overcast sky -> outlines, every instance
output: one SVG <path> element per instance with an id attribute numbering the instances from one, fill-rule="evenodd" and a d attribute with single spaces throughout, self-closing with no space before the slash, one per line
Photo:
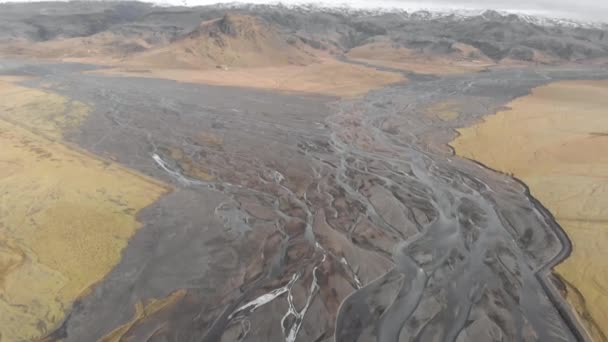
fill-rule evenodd
<path id="1" fill-rule="evenodd" d="M 439 10 L 444 9 L 468 9 L 472 10 L 493 9 L 514 12 L 518 12 L 548 16 L 608 22 L 608 0 L 425 0 L 316 0 L 240 0 L 236 2 L 268 3 L 274 3 L 281 2 L 286 4 L 293 3 L 321 3 L 325 5 L 349 5 L 356 8 L 385 7 L 408 9 L 412 10 L 423 9 Z M 234 0 L 149 0 L 148 2 L 193 6 L 211 4 L 221 2 L 235 2 Z M 0 0 L 0 2 L 13 1 L 32 1 L 30 0 Z"/>

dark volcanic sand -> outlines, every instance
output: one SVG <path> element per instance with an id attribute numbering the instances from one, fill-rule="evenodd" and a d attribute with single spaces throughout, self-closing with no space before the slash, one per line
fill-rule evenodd
<path id="1" fill-rule="evenodd" d="M 40 76 L 27 85 L 53 84 L 53 90 L 93 105 L 95 110 L 80 129 L 70 133 L 69 140 L 90 151 L 172 184 L 175 190 L 139 214 L 144 225 L 129 244 L 116 268 L 73 308 L 65 323 L 50 336 L 68 341 L 96 341 L 133 318 L 136 301 L 165 297 L 181 288 L 187 291 L 177 302 L 135 323 L 124 335 L 124 340 L 145 341 L 395 341 L 569 341 L 581 338 L 553 287 L 548 285 L 549 268 L 568 254 L 569 242 L 545 210 L 528 195 L 523 184 L 453 155 L 446 145 L 454 136 L 453 128 L 469 125 L 535 86 L 558 79 L 607 77 L 606 71 L 505 70 L 438 78 L 415 77 L 406 85 L 395 85 L 353 100 L 279 94 L 263 91 L 184 84 L 160 80 L 110 77 L 79 73 L 87 66 L 19 63 L 7 61 L 0 63 L 0 73 Z M 459 118 L 444 122 L 426 112 L 431 104 L 448 101 L 459 103 Z"/>

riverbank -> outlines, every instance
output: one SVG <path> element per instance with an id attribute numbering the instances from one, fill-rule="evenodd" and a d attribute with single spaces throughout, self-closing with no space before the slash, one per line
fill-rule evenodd
<path id="1" fill-rule="evenodd" d="M 535 197 L 550 210 L 572 240 L 573 248 L 572 255 L 555 269 L 567 286 L 567 300 L 573 306 L 588 332 L 597 341 L 605 340 L 608 321 L 608 287 L 608 263 L 603 255 L 602 247 L 608 240 L 606 225 L 608 221 L 608 182 L 608 119 L 605 109 L 608 105 L 608 81 L 566 81 L 554 83 L 534 89 L 530 95 L 511 102 L 507 109 L 487 118 L 477 125 L 459 130 L 460 136 L 451 144 L 458 155 L 478 161 L 492 168 L 514 176 L 526 183 Z"/>

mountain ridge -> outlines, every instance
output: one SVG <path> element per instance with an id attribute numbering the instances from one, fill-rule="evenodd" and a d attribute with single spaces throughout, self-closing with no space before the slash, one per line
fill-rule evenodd
<path id="1" fill-rule="evenodd" d="M 359 8 L 347 5 L 327 4 L 321 2 L 317 3 L 302 3 L 286 4 L 281 2 L 266 4 L 255 4 L 243 2 L 232 2 L 207 5 L 189 6 L 184 6 L 185 8 L 208 7 L 216 7 L 228 9 L 285 7 L 287 9 L 313 12 L 317 12 L 321 11 L 363 16 L 396 13 L 404 15 L 411 18 L 428 19 L 435 19 L 453 16 L 460 18 L 465 18 L 487 14 L 497 14 L 503 17 L 516 16 L 525 21 L 542 26 L 561 26 L 591 28 L 608 28 L 608 21 L 586 20 L 539 14 L 532 14 L 521 11 L 511 11 L 488 9 L 463 9 L 451 8 L 439 9 L 423 8 L 414 10 L 405 8 L 393 7 L 373 7 Z M 173 7 L 172 5 L 159 2 L 154 3 L 160 6 Z"/>
<path id="2" fill-rule="evenodd" d="M 300 49 L 303 55 L 328 54 L 336 57 L 347 55 L 350 50 L 364 46 L 376 46 L 380 42 L 386 42 L 382 49 L 391 55 L 389 62 L 404 62 L 394 57 L 397 51 L 407 51 L 403 58 L 424 58 L 437 57 L 446 63 L 473 62 L 488 58 L 495 63 L 529 63 L 552 64 L 579 62 L 584 63 L 608 60 L 608 27 L 594 27 L 575 24 L 571 21 L 554 21 L 493 11 L 449 13 L 421 11 L 411 13 L 386 9 L 378 11 L 336 7 L 324 9 L 316 5 L 294 5 L 224 4 L 194 7 L 164 7 L 138 2 L 74 2 L 64 3 L 40 3 L 38 11 L 32 11 L 29 4 L 0 4 L 0 52 L 11 55 L 40 55 L 52 58 L 98 56 L 102 54 L 112 58 L 128 58 L 170 45 L 197 30 L 202 22 L 224 17 L 227 13 L 252 17 L 272 27 L 274 43 L 267 44 L 281 51 Z M 294 58 L 301 53 L 285 52 L 293 56 L 294 64 L 307 64 L 306 58 Z M 219 64 L 227 64 L 217 53 L 211 52 L 211 60 L 217 59 Z M 454 54 L 461 46 L 468 46 L 466 54 Z M 246 63 L 241 59 L 243 66 L 259 66 L 265 63 Z M 248 49 L 244 49 L 226 53 L 239 55 Z M 198 66 L 198 62 L 191 59 L 185 65 Z M 234 57 L 232 65 L 240 65 L 239 58 Z M 268 48 L 265 56 L 276 57 Z M 102 39 L 97 39 L 101 33 L 110 33 Z M 255 42 L 249 42 L 250 48 L 256 48 Z M 378 60 L 385 60 L 385 56 L 378 56 Z M 200 49 L 199 55 L 208 54 Z M 277 60 L 284 64 L 285 58 Z M 74 42 L 65 42 L 76 37 Z"/>

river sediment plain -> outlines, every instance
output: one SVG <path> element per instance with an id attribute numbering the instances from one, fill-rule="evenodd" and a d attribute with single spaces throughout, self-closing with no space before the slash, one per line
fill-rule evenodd
<path id="1" fill-rule="evenodd" d="M 110 76 L 84 72 L 95 66 L 2 60 L 0 74 L 25 77 L 19 86 L 54 92 L 91 108 L 87 116 L 63 134 L 63 141 L 107 162 L 133 170 L 171 189 L 136 215 L 141 225 L 122 251 L 121 261 L 64 309 L 56 325 L 39 329 L 40 339 L 74 341 L 339 341 L 574 341 L 586 338 L 576 316 L 561 296 L 559 283 L 550 270 L 571 253 L 571 242 L 552 216 L 519 180 L 454 155 L 448 143 L 456 137 L 456 128 L 469 126 L 540 85 L 557 80 L 608 78 L 608 71 L 583 69 L 504 69 L 437 77 L 408 74 L 408 82 L 373 90 L 364 96 L 348 99 L 237 88 L 197 85 L 156 79 Z M 4 111 L 3 120 L 21 120 Z"/>

